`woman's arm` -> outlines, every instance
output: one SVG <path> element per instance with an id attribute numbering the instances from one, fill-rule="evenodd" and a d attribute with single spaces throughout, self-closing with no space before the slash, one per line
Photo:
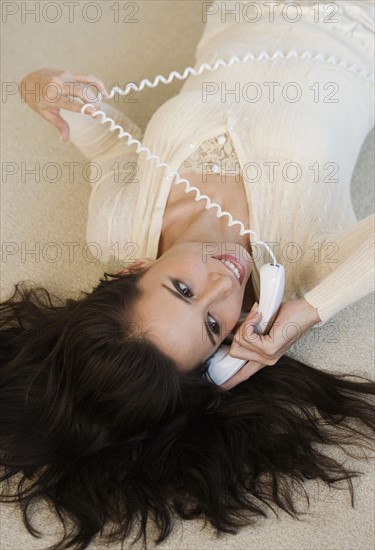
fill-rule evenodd
<path id="1" fill-rule="evenodd" d="M 21 98 L 31 108 L 46 120 L 55 126 L 59 131 L 62 141 L 67 141 L 69 137 L 69 126 L 65 120 L 60 116 L 60 109 L 64 109 L 78 113 L 84 103 L 89 103 L 98 96 L 98 92 L 107 97 L 108 95 L 103 83 L 97 77 L 74 74 L 66 70 L 42 68 L 32 72 L 25 76 L 21 81 L 19 87 Z M 95 109 L 91 108 L 86 110 L 86 115 L 89 115 Z M 96 92 L 94 95 L 90 87 L 96 88 Z"/>
<path id="2" fill-rule="evenodd" d="M 118 130 L 111 132 L 109 122 L 102 124 L 100 115 L 96 118 L 81 113 L 82 104 L 91 102 L 84 91 L 88 82 L 104 94 L 104 85 L 96 77 L 73 74 L 68 72 L 51 69 L 41 69 L 26 76 L 21 83 L 21 95 L 29 106 L 49 122 L 58 128 L 65 141 L 70 140 L 90 162 L 88 176 L 92 189 L 88 206 L 88 218 L 86 230 L 86 242 L 96 245 L 97 251 L 96 256 L 104 263 L 113 260 L 117 262 L 127 262 L 135 259 L 139 248 L 137 244 L 131 242 L 133 226 L 132 214 L 139 189 L 139 174 L 138 157 L 135 144 L 128 146 L 126 138 L 120 139 Z M 95 106 L 103 111 L 136 139 L 142 140 L 142 130 L 126 116 L 108 104 L 91 101 Z M 44 93 L 36 100 L 35 94 L 22 93 L 35 88 L 36 86 L 45 91 L 49 86 L 62 91 L 61 97 L 52 103 Z"/>
<path id="3" fill-rule="evenodd" d="M 241 325 L 234 336 L 230 350 L 230 355 L 247 361 L 241 369 L 221 387 L 225 390 L 229 390 L 247 379 L 266 366 L 273 366 L 284 353 L 310 328 L 321 320 L 317 312 L 305 299 L 283 302 L 268 334 L 260 335 L 254 332 L 255 326 L 262 323 L 261 315 L 258 311 L 258 303 L 254 304 L 245 321 Z"/>
<path id="4" fill-rule="evenodd" d="M 128 147 L 126 137 L 118 138 L 119 130 L 110 131 L 110 122 L 101 123 L 101 115 L 87 117 L 82 114 L 71 111 L 62 110 L 62 115 L 69 125 L 70 129 L 70 140 L 82 153 L 86 158 L 92 161 L 99 162 L 101 158 L 117 158 L 117 160 L 123 160 L 128 153 L 135 150 L 135 145 Z M 142 140 L 143 134 L 139 126 L 136 124 L 124 114 L 109 104 L 102 101 L 102 102 L 95 104 L 96 109 L 104 111 L 107 116 L 111 118 L 126 131 L 130 133 L 134 138 L 140 141 Z"/>
<path id="5" fill-rule="evenodd" d="M 234 336 L 230 351 L 231 355 L 248 361 L 241 370 L 224 385 L 223 389 L 230 389 L 251 376 L 263 367 L 275 364 L 278 360 L 306 331 L 319 322 L 325 323 L 336 313 L 374 291 L 375 272 L 374 265 L 374 213 L 346 230 L 339 236 L 332 239 L 337 246 L 337 252 L 335 256 L 337 263 L 332 263 L 332 271 L 299 300 L 283 302 L 268 335 L 263 336 L 255 333 L 254 328 L 256 324 L 261 323 L 261 318 L 256 317 L 256 307 L 251 311 Z M 318 276 L 316 270 L 313 276 Z"/>
<path id="6" fill-rule="evenodd" d="M 125 115 L 113 107 L 97 100 L 99 91 L 104 97 L 109 96 L 101 80 L 91 75 L 74 74 L 67 70 L 49 69 L 39 69 L 24 77 L 20 83 L 20 93 L 23 101 L 27 103 L 32 109 L 58 129 L 63 142 L 70 140 L 82 153 L 87 159 L 91 160 L 110 153 L 113 158 L 117 154 L 115 149 L 121 151 L 122 158 L 127 151 L 126 143 L 118 138 L 118 131 L 111 132 L 109 129 L 110 123 L 101 124 L 101 118 L 89 116 L 97 109 L 103 110 L 110 117 L 138 140 L 142 139 L 142 130 Z M 83 115 L 80 111 L 85 102 L 94 104 L 94 109 L 87 109 Z M 38 90 L 39 93 L 27 93 L 31 90 Z M 96 88 L 95 94 L 92 88 Z"/>
<path id="7" fill-rule="evenodd" d="M 332 239 L 335 245 L 336 251 L 335 255 L 336 263 L 328 264 L 333 267 L 331 273 L 323 279 L 309 291 L 304 294 L 304 298 L 312 307 L 317 309 L 323 324 L 341 310 L 374 291 L 375 272 L 374 265 L 375 218 L 372 214 L 346 230 L 337 237 Z"/>

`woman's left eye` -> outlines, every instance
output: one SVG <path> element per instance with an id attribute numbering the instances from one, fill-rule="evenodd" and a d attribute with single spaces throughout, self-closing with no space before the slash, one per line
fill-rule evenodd
<path id="1" fill-rule="evenodd" d="M 180 281 L 176 280 L 175 285 L 178 291 L 183 295 L 187 297 L 191 297 L 194 295 L 193 294 L 187 285 L 186 285 Z M 213 333 L 217 335 L 220 334 L 220 329 L 219 325 L 215 319 L 210 315 L 208 315 L 208 324 Z M 188 294 L 186 292 L 182 291 L 181 290 L 181 286 L 185 288 L 187 290 Z M 212 319 L 212 322 L 210 322 L 210 319 Z"/>
<path id="2" fill-rule="evenodd" d="M 209 315 L 208 317 L 209 319 L 213 319 L 213 323 L 209 322 L 208 323 L 213 332 L 217 335 L 220 334 L 220 329 L 219 325 L 214 318 Z"/>
<path id="3" fill-rule="evenodd" d="M 184 296 L 188 297 L 192 297 L 193 295 L 193 294 L 189 288 L 189 287 L 180 281 L 175 281 L 175 282 L 177 286 L 177 290 Z M 188 294 L 183 291 L 181 291 L 181 284 L 187 290 Z"/>

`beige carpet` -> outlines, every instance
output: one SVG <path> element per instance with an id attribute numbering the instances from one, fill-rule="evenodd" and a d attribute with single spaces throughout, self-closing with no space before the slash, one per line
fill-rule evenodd
<path id="1" fill-rule="evenodd" d="M 86 11 L 88 2 L 80 2 L 74 13 L 74 20 L 70 23 L 68 8 L 62 3 L 62 16 L 59 22 L 51 23 L 56 14 L 51 6 L 43 19 L 42 5 L 49 2 L 6 2 L 20 9 L 2 20 L 2 81 L 8 84 L 1 105 L 2 150 L 3 176 L 1 185 L 2 217 L 1 300 L 8 296 L 16 282 L 23 280 L 43 286 L 66 297 L 76 297 L 80 290 L 90 291 L 107 268 L 85 250 L 85 227 L 90 186 L 85 175 L 85 160 L 71 143 L 61 145 L 57 130 L 29 109 L 12 90 L 24 75 L 40 67 L 63 68 L 100 77 L 108 86 L 162 74 L 193 64 L 195 47 L 203 31 L 202 1 L 135 1 L 139 11 L 132 16 L 130 9 L 124 10 L 125 2 L 96 1 L 102 12 Z M 202 530 L 203 522 L 176 522 L 175 532 L 159 549 L 226 549 L 371 550 L 375 547 L 374 500 L 374 460 L 363 461 L 346 458 L 346 465 L 358 468 L 364 475 L 353 481 L 355 493 L 353 510 L 348 491 L 329 491 L 324 484 L 312 481 L 305 484 L 310 491 L 310 513 L 299 523 L 280 511 L 280 520 L 272 516 L 265 520 L 261 519 L 255 528 L 245 528 L 236 536 L 227 535 L 218 540 L 210 528 Z M 291 354 L 318 368 L 364 374 L 374 379 L 374 303 L 371 295 L 343 311 L 324 327 L 313 329 L 294 345 Z M 10 506 L 1 505 L 0 510 L 0 550 L 43 549 L 53 542 L 61 529 L 57 520 L 43 507 L 35 510 L 33 525 L 49 535 L 40 540 L 31 537 L 21 523 L 19 513 Z M 370 133 L 363 147 L 352 183 L 352 196 L 358 220 L 374 211 L 373 181 L 374 177 L 374 134 Z M 135 104 L 124 103 L 122 97 L 117 105 L 144 129 L 153 112 L 180 89 L 182 82 L 176 81 L 169 85 L 143 91 Z M 38 5 L 42 13 L 38 23 L 34 16 L 27 16 L 21 4 Z M 70 162 L 77 162 L 74 179 L 70 180 L 68 167 Z M 57 163 L 62 174 L 55 183 L 53 168 Z M 98 540 L 88 548 L 98 549 L 106 547 Z M 29 173 L 39 163 L 40 176 Z M 301 495 L 300 509 L 307 510 Z M 119 10 L 120 21 L 116 22 L 116 5 Z M 154 547 L 150 528 L 150 549 Z M 342 456 L 335 449 L 332 456 Z M 132 18 L 139 22 L 129 23 Z"/>

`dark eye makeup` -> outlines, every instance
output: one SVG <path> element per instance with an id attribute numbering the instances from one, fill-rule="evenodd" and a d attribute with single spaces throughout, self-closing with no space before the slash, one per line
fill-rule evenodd
<path id="1" fill-rule="evenodd" d="M 173 279 L 173 284 L 178 292 L 187 298 L 190 298 L 194 296 L 189 287 L 184 283 L 183 282 L 176 279 Z M 214 319 L 213 320 L 213 322 L 207 321 L 207 324 L 210 330 L 213 334 L 218 335 L 220 334 L 220 327 L 218 322 L 209 314 L 208 313 L 208 318 Z M 182 291 L 180 285 L 182 285 L 188 291 L 186 292 Z"/>

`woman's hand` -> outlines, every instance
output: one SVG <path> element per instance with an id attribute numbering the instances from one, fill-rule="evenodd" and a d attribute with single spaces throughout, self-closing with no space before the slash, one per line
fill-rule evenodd
<path id="1" fill-rule="evenodd" d="M 86 75 L 74 74 L 68 71 L 43 68 L 31 73 L 24 77 L 20 83 L 20 94 L 23 100 L 36 112 L 59 129 L 62 141 L 67 141 L 69 138 L 69 125 L 59 114 L 61 108 L 79 113 L 83 104 L 95 101 L 95 95 L 90 97 L 88 89 L 93 85 L 103 96 L 108 97 L 108 94 L 103 83 L 97 78 L 91 75 Z M 91 114 L 96 108 L 90 108 L 85 111 L 85 114 Z"/>
<path id="2" fill-rule="evenodd" d="M 254 306 L 245 320 L 234 335 L 229 354 L 234 357 L 247 360 L 246 364 L 231 378 L 220 387 L 226 390 L 230 389 L 247 379 L 264 367 L 274 365 L 278 360 L 307 330 L 320 321 L 319 313 L 302 297 L 300 300 L 283 302 L 271 328 L 268 335 L 260 335 L 254 332 L 254 328 L 259 323 L 261 327 L 261 315 Z"/>

